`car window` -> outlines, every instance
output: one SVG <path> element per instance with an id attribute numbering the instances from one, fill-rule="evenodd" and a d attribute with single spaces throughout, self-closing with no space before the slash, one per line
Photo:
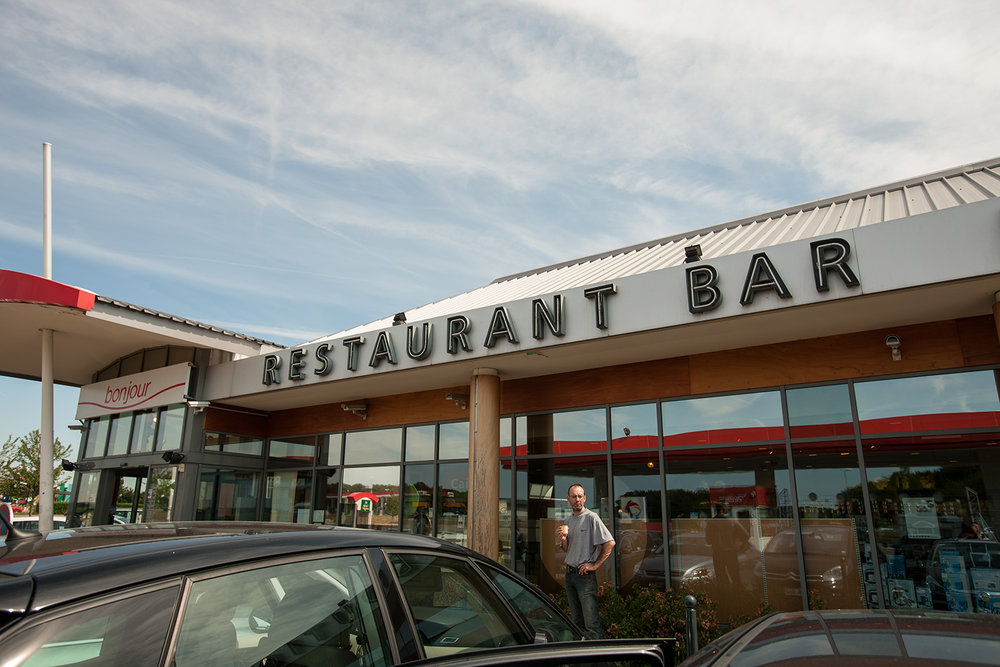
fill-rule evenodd
<path id="1" fill-rule="evenodd" d="M 526 635 L 481 575 L 466 561 L 429 555 L 404 553 L 390 554 L 389 558 L 396 572 L 416 626 L 426 657 L 432 658 L 467 650 L 531 643 L 532 639 Z"/>
<path id="2" fill-rule="evenodd" d="M 553 608 L 551 603 L 542 598 L 531 589 L 526 587 L 519 581 L 498 569 L 487 566 L 486 570 L 493 582 L 501 591 L 529 625 L 534 633 L 544 632 L 549 641 L 571 641 L 581 639 L 581 634 L 576 630 Z"/>
<path id="3" fill-rule="evenodd" d="M 338 667 L 378 667 L 392 663 L 387 638 L 369 573 L 360 554 L 265 567 L 197 581 L 192 585 L 185 608 L 173 662 L 179 667 L 194 665 L 251 665 L 264 661 L 268 664 L 320 664 Z"/>
<path id="4" fill-rule="evenodd" d="M 4 642 L 4 655 L 0 658 L 5 666 L 40 667 L 85 664 L 89 666 L 155 664 L 159 662 L 169 630 L 179 587 L 171 587 L 111 601 L 104 604 L 81 606 L 56 613 L 43 614 Z"/>

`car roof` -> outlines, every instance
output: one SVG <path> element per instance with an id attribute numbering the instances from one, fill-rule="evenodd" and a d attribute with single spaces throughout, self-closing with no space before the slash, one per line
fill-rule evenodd
<path id="1" fill-rule="evenodd" d="M 477 557 L 473 552 L 448 542 L 424 536 L 318 525 L 256 522 L 177 522 L 96 526 L 60 530 L 10 539 L 0 549 L 0 597 L 6 610 L 17 611 L 38 610 L 90 595 L 126 586 L 172 578 L 181 574 L 278 557 L 335 549 L 378 548 L 419 548 Z M 34 585 L 25 586 L 29 577 Z"/>
<path id="2" fill-rule="evenodd" d="M 941 665 L 957 658 L 971 664 L 993 664 L 1000 647 L 1000 618 L 989 614 L 960 613 L 919 609 L 861 609 L 857 610 L 821 610 L 774 613 L 740 627 L 708 645 L 684 662 L 683 666 L 706 665 L 727 665 L 731 662 L 757 664 L 780 660 L 809 660 L 811 664 L 850 663 L 854 666 L 873 664 L 899 664 L 903 658 L 935 660 Z"/>

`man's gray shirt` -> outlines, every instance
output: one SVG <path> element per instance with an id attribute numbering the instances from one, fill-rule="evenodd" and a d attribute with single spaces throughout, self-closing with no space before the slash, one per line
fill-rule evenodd
<path id="1" fill-rule="evenodd" d="M 612 535 L 597 514 L 584 507 L 579 514 L 572 514 L 565 519 L 569 532 L 565 562 L 567 566 L 576 567 L 584 563 L 593 563 L 599 558 L 601 551 L 601 545 L 613 539 Z"/>

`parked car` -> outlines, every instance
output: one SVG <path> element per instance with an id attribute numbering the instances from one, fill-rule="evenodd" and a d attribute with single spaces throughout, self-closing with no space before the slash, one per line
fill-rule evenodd
<path id="1" fill-rule="evenodd" d="M 547 650 L 558 650 L 562 662 L 578 661 L 565 654 L 577 650 L 579 661 L 591 660 L 600 647 L 613 653 L 615 642 L 579 642 L 585 635 L 541 591 L 504 567 L 469 550 L 441 540 L 408 534 L 299 524 L 190 522 L 93 526 L 32 535 L 13 527 L 0 549 L 0 643 L 4 665 L 36 664 L 287 665 L 333 665 L 339 667 L 376 667 L 429 659 L 457 659 L 459 654 L 509 647 L 513 650 L 534 646 L 532 661 L 543 660 Z M 658 665 L 648 647 L 658 645 L 665 665 L 663 642 L 621 645 L 622 656 Z"/>
<path id="2" fill-rule="evenodd" d="M 12 520 L 16 526 L 24 530 L 33 531 L 37 531 L 39 526 L 39 516 L 15 515 Z M 59 515 L 53 516 L 53 529 L 61 529 L 65 527 L 66 520 L 65 516 Z"/>
<path id="3" fill-rule="evenodd" d="M 711 545 L 706 542 L 704 534 L 699 532 L 682 532 L 670 536 L 668 543 L 670 550 L 670 566 L 671 576 L 668 582 L 664 576 L 664 543 L 660 542 L 636 567 L 633 582 L 638 585 L 674 585 L 678 584 L 695 589 L 712 586 L 715 582 L 716 577 Z M 748 543 L 746 548 L 737 555 L 740 580 L 745 588 L 753 588 L 754 568 L 760 561 L 760 552 Z"/>
<path id="4" fill-rule="evenodd" d="M 779 612 L 758 619 L 733 630 L 695 653 L 681 663 L 681 667 L 717 665 L 751 666 L 775 664 L 789 665 L 796 664 L 822 665 L 841 664 L 853 666 L 917 664 L 928 665 L 997 665 L 1000 654 L 1000 619 L 994 616 L 909 609 L 890 610 L 838 610 Z"/>
<path id="5" fill-rule="evenodd" d="M 762 561 L 757 563 L 754 581 L 766 583 L 768 604 L 780 610 L 796 610 L 802 608 L 801 578 L 797 549 L 800 534 L 803 549 L 808 589 L 820 598 L 827 607 L 859 607 L 863 601 L 856 554 L 856 535 L 849 525 L 831 524 L 802 525 L 799 534 L 792 528 L 786 528 L 777 532 L 764 548 Z"/>

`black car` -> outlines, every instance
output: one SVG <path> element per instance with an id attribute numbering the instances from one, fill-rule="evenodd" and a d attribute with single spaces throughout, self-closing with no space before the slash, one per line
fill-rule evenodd
<path id="1" fill-rule="evenodd" d="M 474 652 L 501 649 L 509 654 L 536 645 L 538 649 L 519 661 L 544 663 L 548 646 L 562 663 L 590 659 L 599 650 L 614 652 L 615 642 L 582 642 L 583 634 L 542 592 L 507 569 L 467 549 L 436 539 L 406 534 L 297 524 L 188 522 L 97 526 L 26 535 L 14 529 L 0 548 L 0 663 L 9 665 L 333 665 L 340 667 L 375 667 L 428 659 L 475 664 Z M 621 656 L 651 664 L 673 664 L 672 646 L 654 642 L 618 642 Z"/>
<path id="2" fill-rule="evenodd" d="M 737 667 L 802 664 L 817 667 L 836 664 L 853 667 L 909 665 L 1000 665 L 1000 619 L 995 616 L 910 609 L 889 610 L 829 610 L 774 613 L 741 626 L 709 644 L 681 663 L 681 667 L 700 667 L 714 665 Z"/>

